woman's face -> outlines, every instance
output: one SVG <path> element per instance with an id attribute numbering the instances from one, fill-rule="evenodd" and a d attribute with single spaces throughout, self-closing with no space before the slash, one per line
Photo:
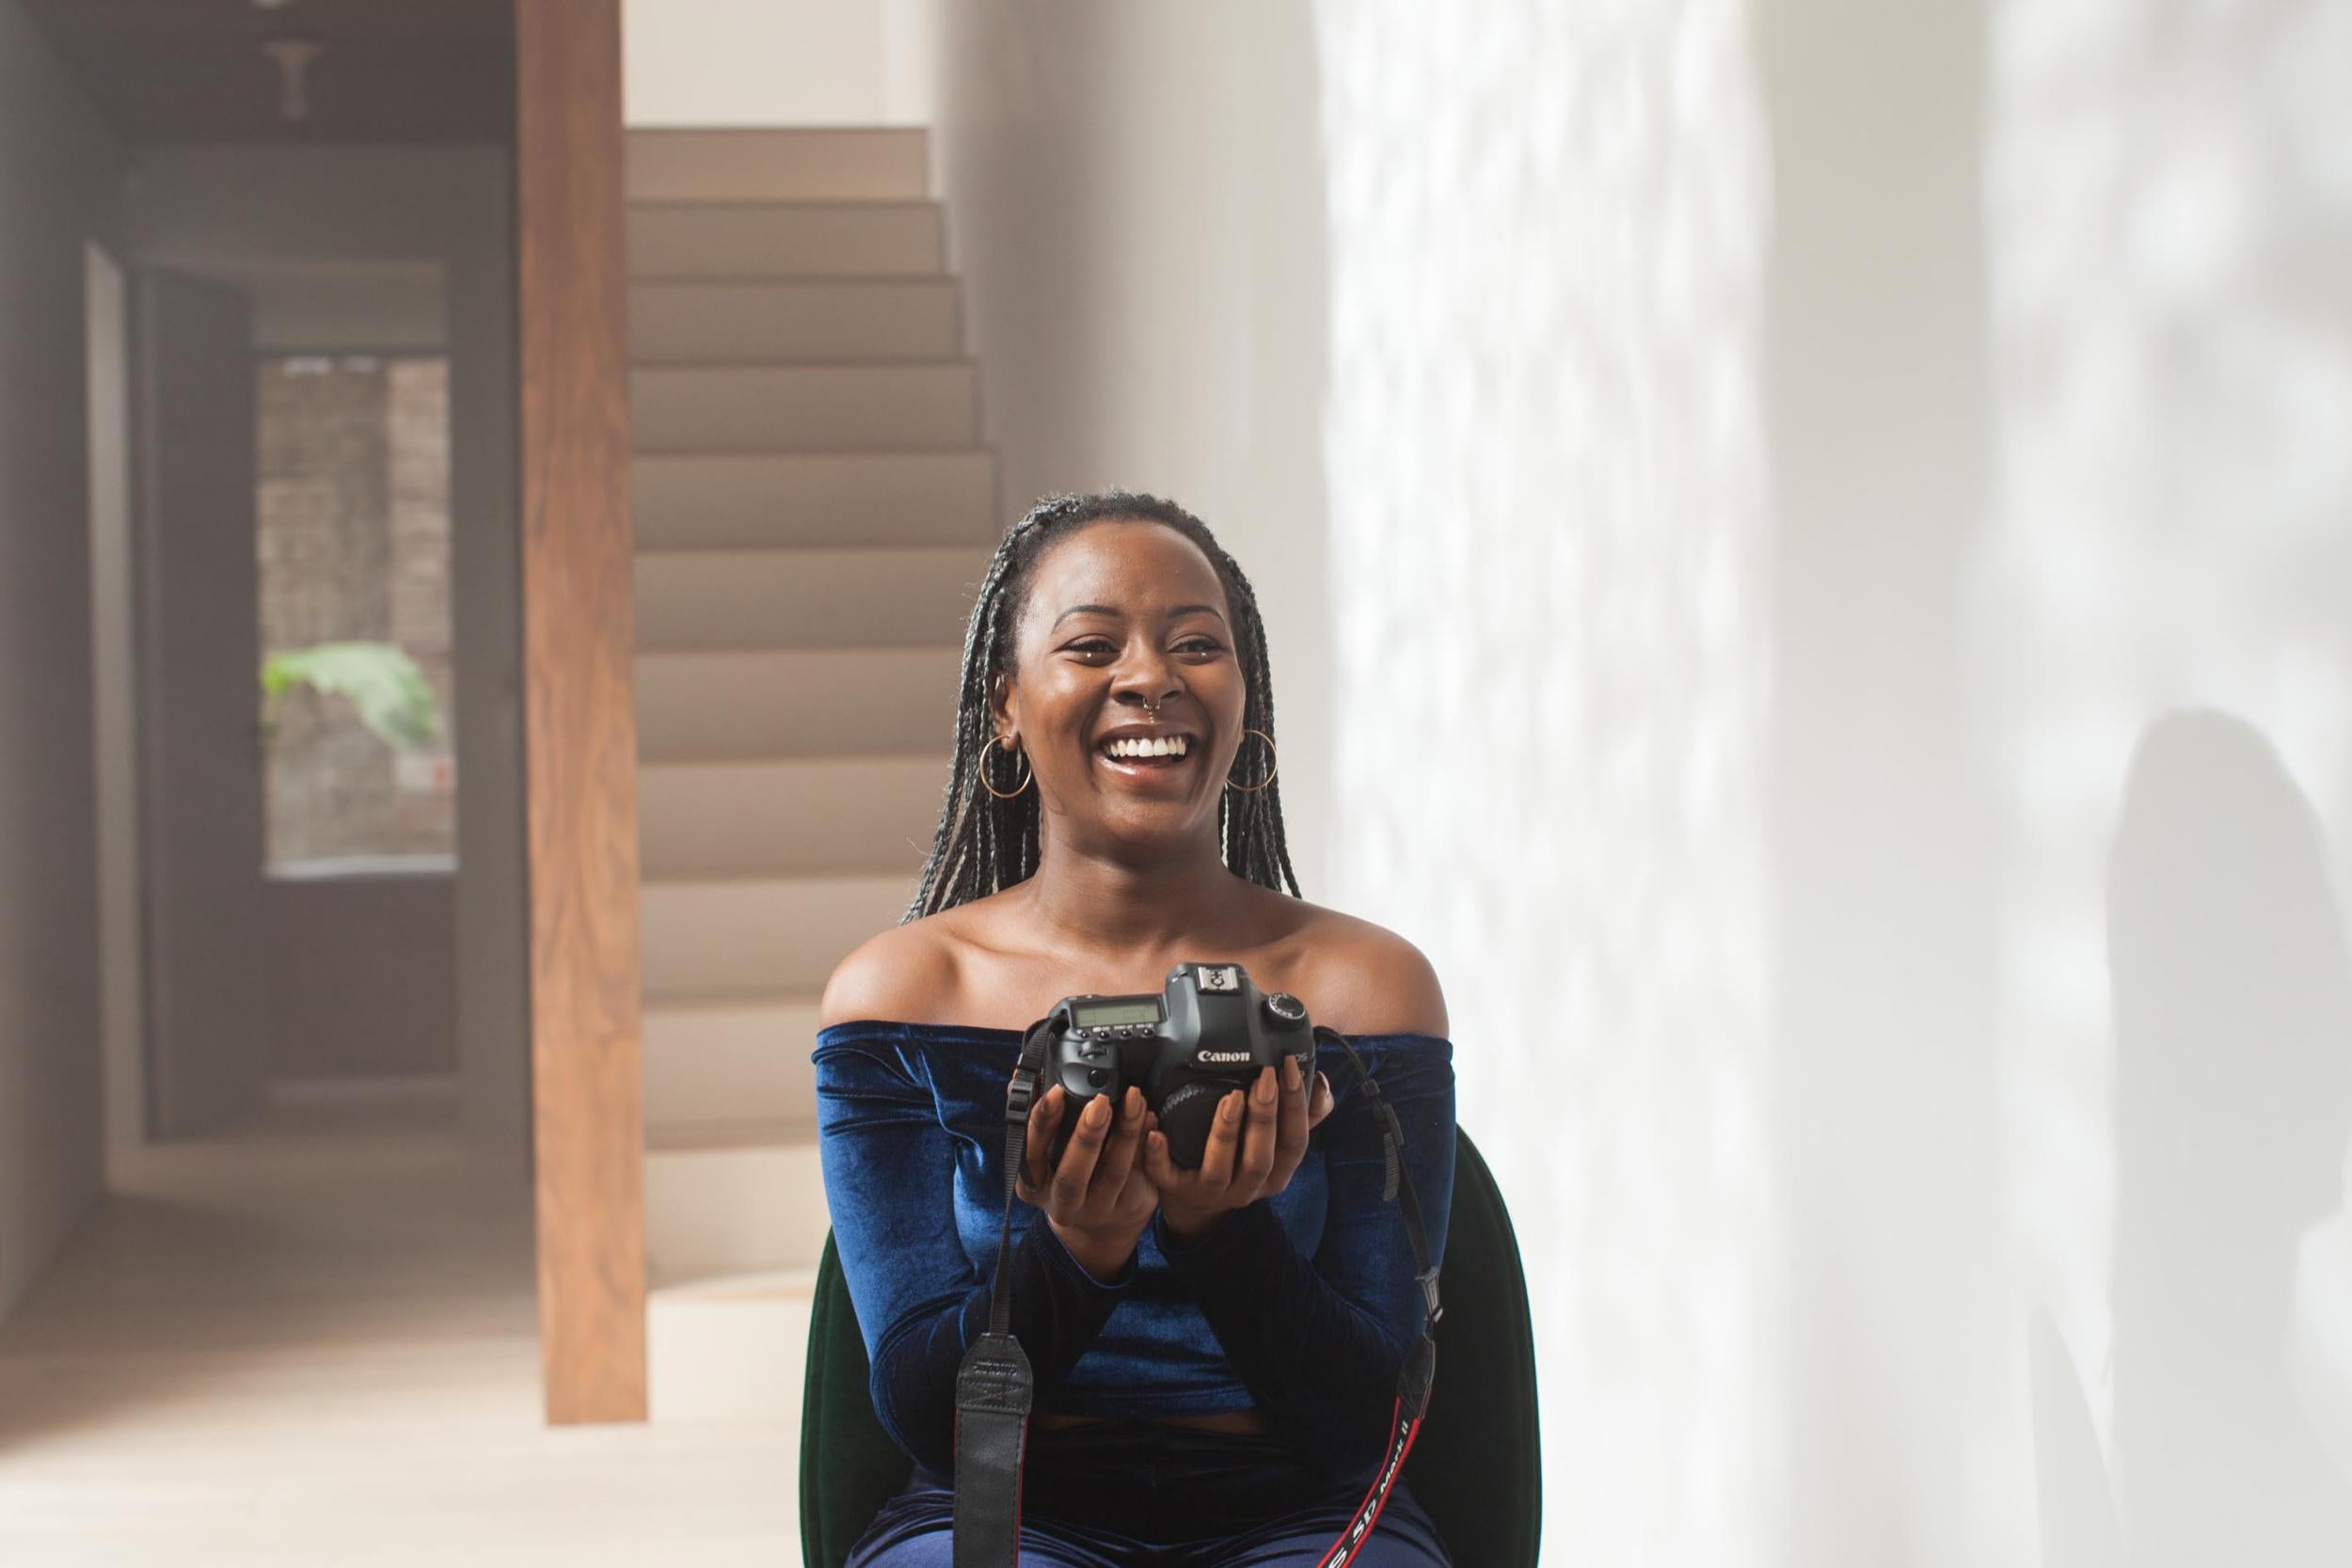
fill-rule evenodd
<path id="1" fill-rule="evenodd" d="M 1120 840 L 1171 840 L 1214 826 L 1221 793 L 1241 737 L 1246 693 L 1227 597 L 1208 558 L 1187 536 L 1158 522 L 1108 519 L 1088 525 L 1052 544 L 1033 566 L 1025 606 L 1013 634 L 1014 673 L 996 678 L 995 734 L 1014 734 L 1029 759 L 1043 810 L 1060 831 L 1100 829 Z M 1148 738 L 1160 750 L 1181 744 L 1181 755 L 1113 755 L 1113 742 Z M 992 776 L 1008 782 L 1019 775 L 1004 757 L 990 758 Z"/>

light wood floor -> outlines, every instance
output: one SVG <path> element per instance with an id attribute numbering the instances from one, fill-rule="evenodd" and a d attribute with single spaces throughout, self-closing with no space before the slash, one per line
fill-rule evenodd
<path id="1" fill-rule="evenodd" d="M 489 1160 L 462 1144 L 446 1097 L 382 1092 L 355 1101 L 286 1102 L 239 1134 L 155 1149 L 0 1331 L 0 1563 L 14 1568 L 222 1568 L 524 1565 L 791 1568 L 798 1563 L 794 1433 L 776 1424 L 548 1429 L 540 1419 L 528 1185 L 518 1162 Z"/>

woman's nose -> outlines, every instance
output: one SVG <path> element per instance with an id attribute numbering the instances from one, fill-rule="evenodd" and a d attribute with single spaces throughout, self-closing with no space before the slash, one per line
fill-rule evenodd
<path id="1" fill-rule="evenodd" d="M 1154 648 L 1134 654 L 1123 659 L 1115 676 L 1114 695 L 1117 700 L 1152 707 L 1179 693 L 1183 688 L 1174 675 L 1173 665 L 1165 654 Z"/>

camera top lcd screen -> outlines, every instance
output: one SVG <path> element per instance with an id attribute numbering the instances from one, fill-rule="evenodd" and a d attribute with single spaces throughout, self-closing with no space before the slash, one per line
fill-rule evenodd
<path id="1" fill-rule="evenodd" d="M 1155 998 L 1141 1001 L 1101 1004 L 1073 1007 L 1072 1016 L 1075 1026 L 1088 1027 L 1159 1022 L 1161 1016 L 1161 1005 Z"/>

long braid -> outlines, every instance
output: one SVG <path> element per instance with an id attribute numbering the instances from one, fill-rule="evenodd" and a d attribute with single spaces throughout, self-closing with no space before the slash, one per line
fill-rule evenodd
<path id="1" fill-rule="evenodd" d="M 992 796 L 980 782 L 994 742 L 990 703 L 993 676 L 1013 667 L 1013 643 L 1033 565 L 1052 541 L 1090 522 L 1131 519 L 1161 522 L 1184 534 L 1203 550 L 1222 581 L 1232 614 L 1246 688 L 1243 727 L 1275 735 L 1270 665 L 1262 617 L 1249 581 L 1202 522 L 1174 503 L 1138 492 L 1047 496 L 1007 531 L 978 587 L 963 646 L 951 764 L 932 847 L 902 923 L 989 895 L 1035 875 L 1041 850 L 1041 814 L 1034 788 L 1007 800 Z M 1264 887 L 1300 893 L 1287 848 L 1278 782 L 1255 791 L 1225 791 L 1220 801 L 1218 833 L 1223 863 L 1237 875 Z M 1018 768 L 997 788 L 1019 777 Z"/>

